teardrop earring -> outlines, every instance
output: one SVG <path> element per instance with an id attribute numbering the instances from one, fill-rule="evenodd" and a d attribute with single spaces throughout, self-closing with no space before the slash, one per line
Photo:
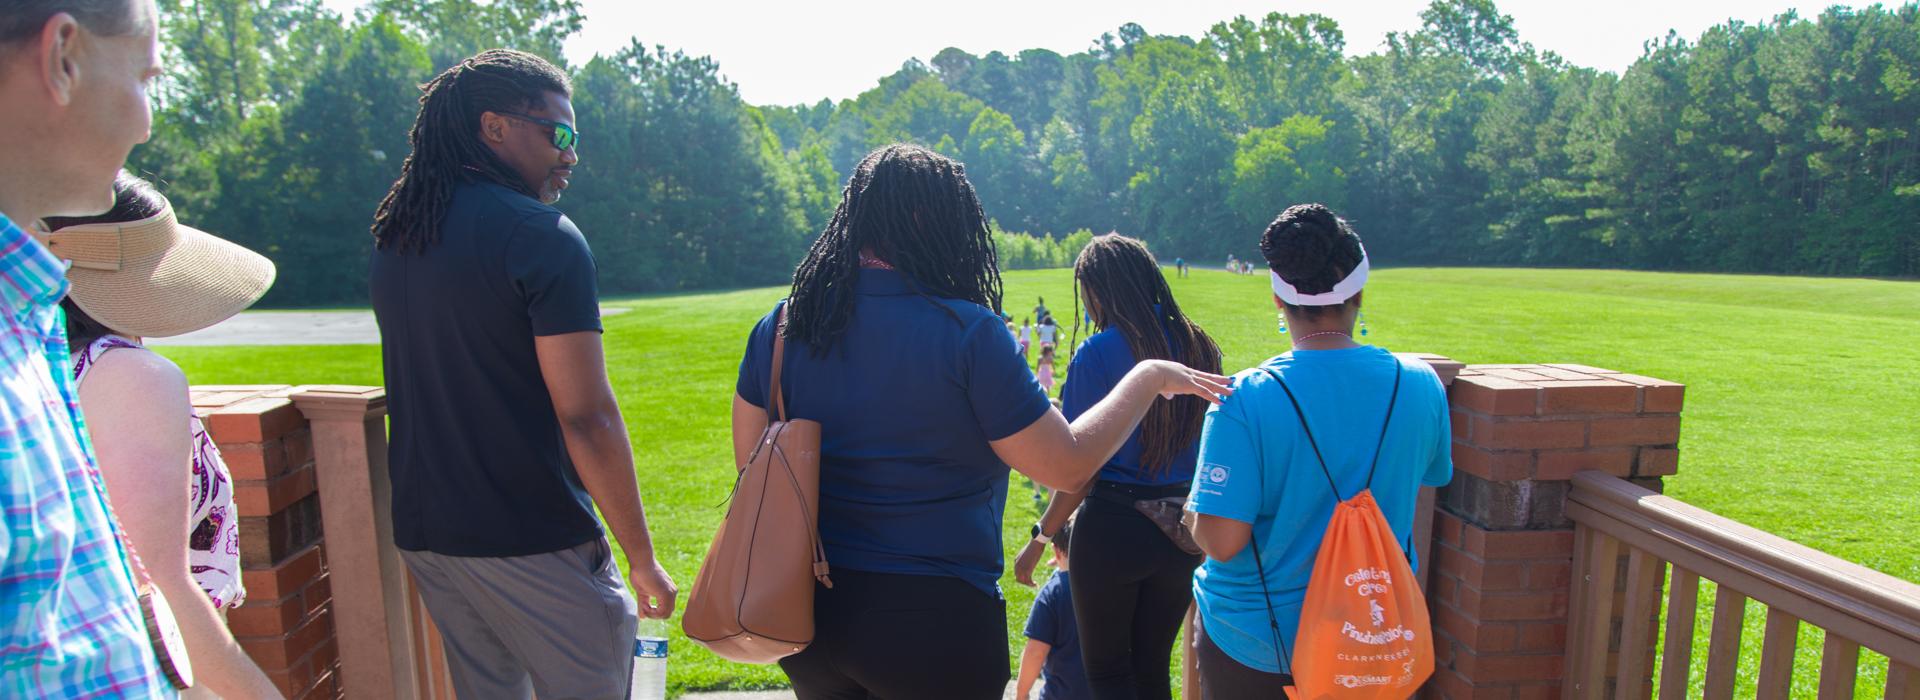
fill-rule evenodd
<path id="1" fill-rule="evenodd" d="M 1357 316 L 1360 336 L 1364 337 L 1368 335 L 1368 328 L 1364 316 L 1364 312 L 1360 312 Z"/>
<path id="2" fill-rule="evenodd" d="M 1278 316 L 1278 332 L 1283 335 L 1289 332 L 1284 313 L 1276 315 Z"/>

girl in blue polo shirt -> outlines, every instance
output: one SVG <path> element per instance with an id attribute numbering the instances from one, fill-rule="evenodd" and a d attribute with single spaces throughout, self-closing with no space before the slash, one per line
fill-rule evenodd
<path id="1" fill-rule="evenodd" d="M 742 363 L 733 410 L 733 437 L 741 463 L 763 431 L 774 332 L 787 339 L 781 388 L 791 417 L 822 424 L 819 528 L 835 585 L 816 589 L 814 643 L 780 662 L 800 698 L 999 699 L 1009 678 L 1005 609 L 997 584 L 1002 572 L 1001 527 L 1010 467 L 1047 486 L 1078 486 L 1107 461 L 1162 393 L 1218 399 L 1226 378 L 1166 361 L 1138 362 L 1106 399 L 1071 423 L 1049 403 L 998 314 L 1003 294 L 986 219 L 960 164 L 920 146 L 891 145 L 870 153 L 855 169 L 833 217 L 795 272 L 792 293 L 754 328 Z"/>
<path id="2" fill-rule="evenodd" d="M 1358 235 L 1323 205 L 1292 206 L 1268 226 L 1260 248 L 1272 272 L 1273 300 L 1282 312 L 1281 332 L 1290 334 L 1292 350 L 1235 376 L 1236 396 L 1208 411 L 1200 442 L 1199 469 L 1187 508 L 1197 513 L 1191 527 L 1207 558 L 1191 580 L 1199 612 L 1196 653 L 1209 698 L 1277 698 L 1291 681 L 1286 650 L 1293 649 L 1305 590 L 1336 500 L 1302 428 L 1303 415 L 1342 494 L 1370 487 L 1397 540 L 1407 541 L 1419 487 L 1444 485 L 1452 477 L 1447 403 L 1438 376 L 1424 362 L 1400 359 L 1381 348 L 1357 343 L 1353 336 L 1369 265 Z M 1279 383 L 1281 379 L 1299 400 L 1298 414 Z M 1377 472 L 1367 481 L 1378 445 Z M 1273 646 L 1276 623 L 1282 648 Z M 1387 401 L 1394 401 L 1389 423 Z"/>
<path id="3" fill-rule="evenodd" d="M 1027 585 L 1045 542 L 1078 510 L 1071 549 L 1072 591 L 1087 682 L 1093 698 L 1170 699 L 1169 661 L 1178 630 L 1191 601 L 1191 576 L 1201 556 L 1182 550 L 1138 504 L 1159 505 L 1166 527 L 1177 529 L 1178 502 L 1186 496 L 1194 473 L 1198 440 L 1207 403 L 1184 397 L 1155 405 L 1117 453 L 1105 462 L 1092 485 L 1056 492 L 1017 562 L 1015 576 Z M 1075 265 L 1075 283 L 1094 325 L 1101 329 L 1075 351 L 1061 394 L 1065 416 L 1079 416 L 1114 391 L 1126 373 L 1139 359 L 1169 359 L 1209 371 L 1218 371 L 1222 354 L 1213 340 L 1180 310 L 1154 257 L 1140 241 L 1112 234 L 1097 237 L 1082 251 Z"/>

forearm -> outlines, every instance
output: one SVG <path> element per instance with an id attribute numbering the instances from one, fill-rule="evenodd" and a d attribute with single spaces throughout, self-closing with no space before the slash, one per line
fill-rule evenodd
<path id="1" fill-rule="evenodd" d="M 1207 557 L 1216 561 L 1227 561 L 1238 555 L 1252 539 L 1252 528 L 1250 524 L 1225 518 L 1201 515 L 1190 509 L 1184 512 L 1183 522 L 1193 536 L 1196 543 Z"/>
<path id="2" fill-rule="evenodd" d="M 1040 674 L 1050 648 L 1046 643 L 1029 640 L 1022 655 L 1014 698 L 1026 700 L 1030 697 L 1031 691 Z"/>
<path id="3" fill-rule="evenodd" d="M 239 645 L 204 591 L 182 569 L 179 574 L 156 581 L 156 586 L 165 596 L 179 627 L 195 672 L 197 686 L 202 686 L 225 698 L 281 698 L 281 692 Z"/>
<path id="4" fill-rule="evenodd" d="M 1152 365 L 1140 364 L 1131 371 L 1100 401 L 1069 424 L 1071 440 L 1063 461 L 1064 483 L 1072 484 L 1074 490 L 1081 490 L 1092 477 L 1122 446 L 1157 399 L 1161 381 L 1153 375 Z"/>
<path id="5" fill-rule="evenodd" d="M 599 509 L 609 531 L 626 553 L 630 563 L 653 559 L 653 548 L 638 487 L 630 442 L 624 422 L 617 410 L 608 410 L 597 418 L 563 424 L 566 446 L 583 485 Z"/>
<path id="6" fill-rule="evenodd" d="M 1040 528 L 1043 534 L 1051 537 L 1059 533 L 1073 513 L 1087 497 L 1087 489 L 1076 491 L 1065 491 L 1052 488 L 1048 504 L 1040 519 Z"/>

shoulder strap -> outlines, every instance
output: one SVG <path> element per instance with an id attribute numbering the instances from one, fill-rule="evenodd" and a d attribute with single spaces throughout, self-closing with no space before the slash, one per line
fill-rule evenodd
<path id="1" fill-rule="evenodd" d="M 780 308 L 778 319 L 774 333 L 767 409 L 770 422 L 785 422 L 787 418 L 787 410 L 781 382 L 785 345 L 784 331 L 787 325 L 787 302 L 783 302 Z"/>
<path id="2" fill-rule="evenodd" d="M 1395 377 L 1380 435 L 1377 441 L 1375 453 L 1369 469 L 1367 483 L 1369 489 L 1384 447 L 1384 443 L 1397 400 L 1397 396 L 1403 373 L 1403 368 L 1399 366 L 1397 357 L 1395 359 Z"/>
<path id="3" fill-rule="evenodd" d="M 1290 671 L 1290 665 L 1287 661 L 1292 655 L 1285 647 L 1272 603 L 1272 599 L 1258 547 L 1258 532 L 1250 532 L 1249 544 L 1252 548 L 1255 559 L 1256 570 L 1260 581 L 1265 605 L 1269 617 L 1270 629 L 1276 652 L 1276 663 L 1282 674 Z"/>
<path id="4" fill-rule="evenodd" d="M 1261 369 L 1275 379 L 1286 395 L 1295 411 L 1304 432 L 1315 455 L 1317 461 L 1323 472 L 1335 497 L 1336 502 L 1344 501 L 1333 478 L 1308 424 L 1296 396 L 1279 373 L 1271 368 L 1262 366 Z"/>
<path id="5" fill-rule="evenodd" d="M 1308 424 L 1303 411 L 1296 397 L 1281 375 L 1270 367 L 1260 368 L 1274 378 L 1286 394 L 1307 437 L 1310 445 L 1335 497 L 1337 503 L 1346 500 L 1340 493 Z M 1403 372 L 1396 361 L 1394 380 L 1386 410 L 1382 428 L 1370 466 L 1366 483 L 1369 488 L 1374 475 L 1384 446 L 1384 442 L 1395 406 Z"/>

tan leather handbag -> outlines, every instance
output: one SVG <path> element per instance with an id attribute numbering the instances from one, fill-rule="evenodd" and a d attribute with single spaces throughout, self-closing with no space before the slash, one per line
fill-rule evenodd
<path id="1" fill-rule="evenodd" d="M 768 664 L 804 649 L 814 638 L 814 582 L 831 587 L 828 566 L 817 529 L 820 423 L 808 420 L 788 420 L 781 387 L 786 311 L 783 306 L 775 332 L 768 406 L 768 425 L 745 465 L 741 465 L 728 510 L 689 595 L 682 626 L 686 635 L 723 658 L 742 663 Z"/>

